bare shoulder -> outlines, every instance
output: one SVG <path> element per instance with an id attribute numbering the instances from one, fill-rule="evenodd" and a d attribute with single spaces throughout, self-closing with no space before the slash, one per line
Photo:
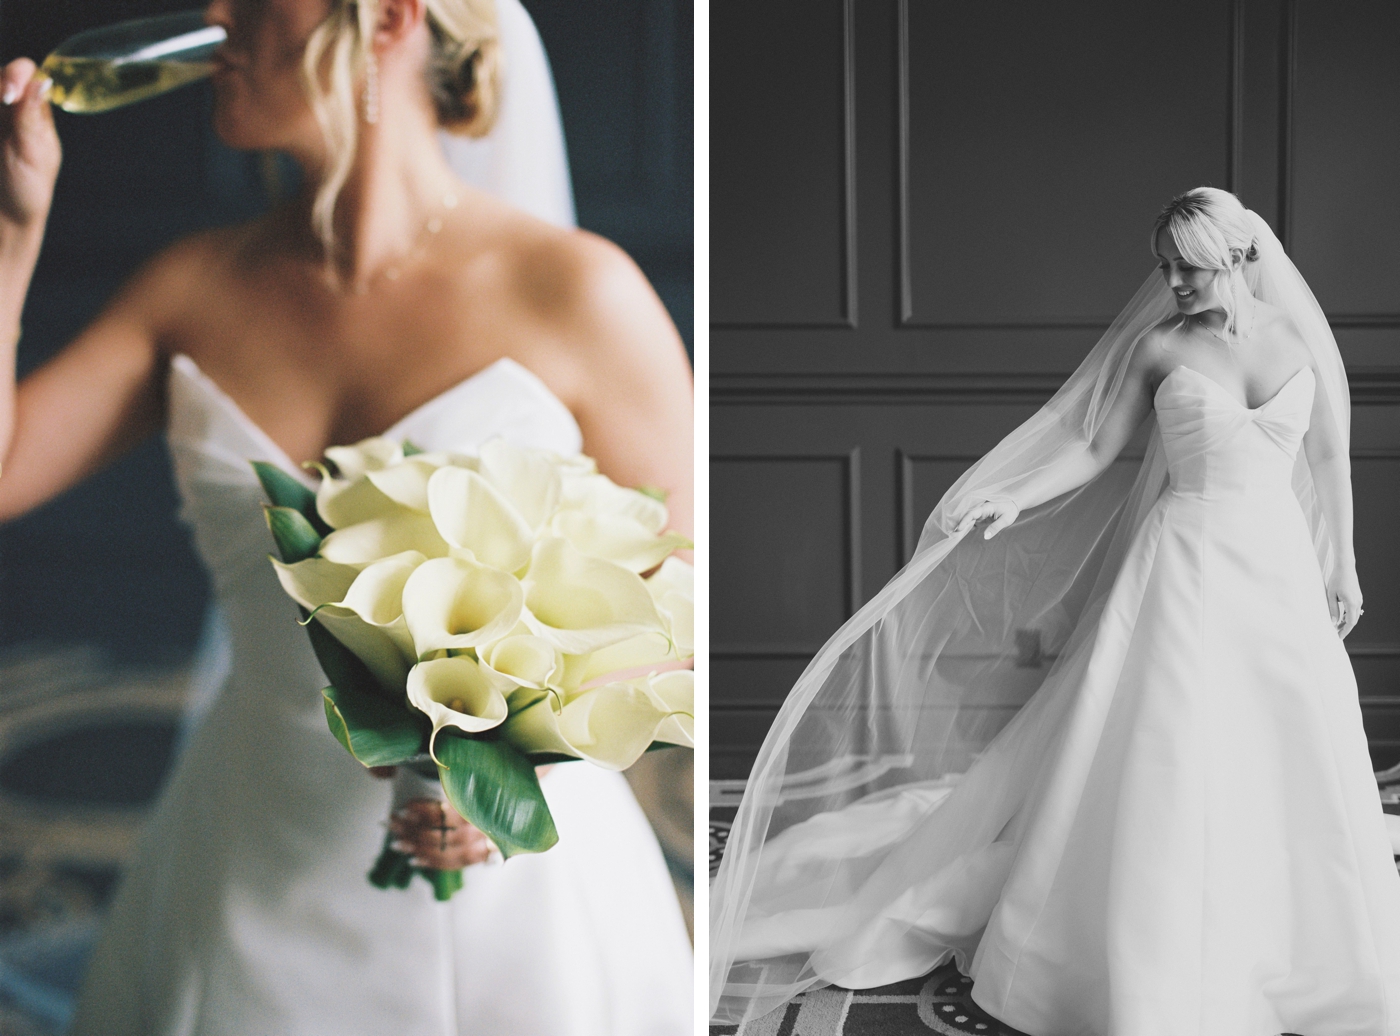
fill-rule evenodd
<path id="1" fill-rule="evenodd" d="M 508 273 L 514 296 L 540 333 L 541 346 L 549 350 L 551 365 L 568 384 L 560 386 L 576 398 L 592 395 L 597 380 L 678 379 L 688 384 L 688 364 L 680 338 L 665 307 L 636 263 L 618 245 L 587 231 L 558 228 L 532 220 L 513 236 Z"/>
<path id="2" fill-rule="evenodd" d="M 546 227 L 521 241 L 518 272 L 523 293 L 537 314 L 558 325 L 580 331 L 594 324 L 629 323 L 641 314 L 665 315 L 652 287 L 634 261 L 616 244 L 587 231 Z"/>
<path id="3" fill-rule="evenodd" d="M 1144 333 L 1137 346 L 1132 361 L 1132 369 L 1142 377 L 1147 388 L 1152 389 L 1166 376 L 1179 360 L 1174 350 L 1180 335 L 1180 317 L 1170 317 L 1155 325 Z"/>
<path id="4" fill-rule="evenodd" d="M 264 230 L 260 222 L 219 228 L 195 233 L 168 245 L 141 266 L 114 299 L 112 310 L 144 320 L 156 335 L 180 318 L 187 309 L 219 296 L 235 261 Z"/>

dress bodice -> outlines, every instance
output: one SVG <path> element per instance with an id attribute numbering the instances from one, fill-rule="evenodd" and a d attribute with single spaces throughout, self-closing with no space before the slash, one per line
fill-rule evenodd
<path id="1" fill-rule="evenodd" d="M 584 764 L 556 767 L 541 783 L 561 838 L 551 851 L 467 869 L 463 888 L 447 903 L 436 902 L 425 881 L 386 892 L 365 879 L 383 844 L 391 783 L 372 777 L 328 732 L 320 690 L 326 680 L 267 557 L 275 547 L 262 514 L 263 493 L 249 461 L 268 461 L 304 479 L 282 450 L 185 356 L 170 365 L 168 434 L 184 516 L 210 572 L 227 634 L 228 664 L 201 719 L 191 727 L 110 913 L 103 942 L 94 955 L 75 1032 L 90 1036 L 227 1036 L 231 1034 L 461 1036 L 471 1032 L 528 1036 L 674 1036 L 691 1031 L 689 944 L 662 855 L 623 776 Z M 534 376 L 511 360 L 500 360 L 418 408 L 383 434 L 425 448 L 472 453 L 493 437 L 565 454 L 580 450 L 581 433 L 565 406 Z"/>
<path id="2" fill-rule="evenodd" d="M 1179 494 L 1217 498 L 1290 492 L 1295 461 L 1309 424 L 1315 381 L 1310 368 L 1301 369 L 1270 399 L 1255 409 L 1243 405 L 1213 380 L 1186 366 L 1178 365 L 1160 382 L 1154 402 L 1167 460 L 1172 490 Z"/>
<path id="3" fill-rule="evenodd" d="M 195 544 L 210 574 L 219 606 L 230 623 L 235 682 L 247 690 L 266 681 L 237 679 L 239 669 L 256 669 L 261 660 L 279 659 L 279 670 L 298 663 L 317 690 L 321 679 L 304 632 L 293 621 L 297 609 L 281 588 L 267 557 L 275 548 L 262 511 L 264 497 L 251 461 L 272 462 L 307 484 L 315 484 L 187 355 L 173 357 L 170 370 L 168 438 L 185 522 L 191 527 Z M 524 446 L 568 454 L 581 450 L 581 432 L 569 411 L 533 373 L 505 357 L 423 404 L 382 434 L 411 442 L 421 448 L 473 453 L 486 442 L 499 436 Z"/>

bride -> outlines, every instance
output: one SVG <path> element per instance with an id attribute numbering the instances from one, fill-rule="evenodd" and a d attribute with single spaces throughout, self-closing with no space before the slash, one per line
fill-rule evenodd
<path id="1" fill-rule="evenodd" d="M 455 179 L 437 141 L 439 128 L 478 137 L 490 130 L 497 103 L 497 24 L 491 0 L 213 0 L 205 16 L 229 34 L 214 63 L 215 130 L 234 147 L 287 150 L 305 170 L 306 192 L 261 220 L 188 238 L 153 259 L 65 351 L 14 387 L 20 313 L 43 233 L 61 153 L 41 81 L 27 59 L 6 66 L 0 86 L 0 364 L 0 521 L 39 506 L 162 426 L 168 435 L 184 509 L 228 626 L 232 657 L 226 684 L 190 737 L 119 891 L 87 978 L 73 1032 L 111 1034 L 333 1033 L 642 1035 L 690 1033 L 690 949 L 660 849 L 621 776 L 584 765 L 558 765 L 541 781 L 561 835 L 553 851 L 489 863 L 486 839 L 454 814 L 414 806 L 395 821 L 395 833 L 428 867 L 468 867 L 462 892 L 439 905 L 425 882 L 387 893 L 366 882 L 390 807 L 390 787 L 359 767 L 326 730 L 318 693 L 325 680 L 266 559 L 271 548 L 250 459 L 275 463 L 295 477 L 328 446 L 383 433 L 427 448 L 470 452 L 495 436 L 562 453 L 586 450 L 616 482 L 668 489 L 673 526 L 690 523 L 690 379 L 682 345 L 661 304 L 630 259 L 602 239 L 548 224 Z"/>
<path id="2" fill-rule="evenodd" d="M 995 1018 L 1033 1036 L 1180 1034 L 1393 1036 L 1400 1032 L 1400 888 L 1367 751 L 1354 678 L 1341 641 L 1362 614 L 1353 554 L 1346 375 L 1323 313 L 1265 222 L 1224 191 L 1201 187 L 1171 201 L 1152 230 L 1159 268 L 1056 397 L 965 474 L 934 510 L 912 562 L 822 648 L 787 699 L 757 759 L 713 890 L 711 982 L 716 1019 L 759 1017 L 802 991 L 828 984 L 863 989 L 922 975 L 951 957 L 972 981 L 972 998 Z"/>

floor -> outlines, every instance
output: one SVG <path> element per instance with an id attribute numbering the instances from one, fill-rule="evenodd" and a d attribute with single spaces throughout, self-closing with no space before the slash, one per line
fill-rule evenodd
<path id="1" fill-rule="evenodd" d="M 740 1025 L 711 1025 L 710 1036 L 927 1036 L 929 1032 L 955 1036 L 1025 1036 L 1016 1030 L 1000 1023 L 978 1008 L 969 995 L 971 982 L 950 963 L 927 975 L 887 986 L 857 991 L 828 988 L 804 994 L 780 1009 Z M 712 878 L 718 867 L 742 790 L 741 781 L 716 781 L 711 789 L 709 831 L 709 872 Z M 1400 766 L 1377 774 L 1385 812 L 1400 815 Z"/>

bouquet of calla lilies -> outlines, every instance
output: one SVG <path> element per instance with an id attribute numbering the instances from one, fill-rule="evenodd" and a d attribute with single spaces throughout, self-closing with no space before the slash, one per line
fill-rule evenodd
<path id="1" fill-rule="evenodd" d="M 563 457 L 492 440 L 476 456 L 420 452 L 409 444 L 374 438 L 327 450 L 315 492 L 272 464 L 254 463 L 270 503 L 265 514 L 282 558 L 271 559 L 284 590 L 303 608 L 305 626 L 330 685 L 323 690 L 328 725 L 341 744 L 366 767 L 405 765 L 435 770 L 450 804 L 494 842 L 503 856 L 548 850 L 558 838 L 535 773 L 536 765 L 580 758 L 615 771 L 627 768 L 651 747 L 693 746 L 693 673 L 674 664 L 693 655 L 693 569 L 671 553 L 692 544 L 666 528 L 667 510 L 657 494 L 617 486 L 585 456 Z M 461 887 L 461 873 L 417 869 L 389 840 L 369 877 L 381 887 L 405 887 L 417 870 L 431 881 L 440 900 Z"/>

